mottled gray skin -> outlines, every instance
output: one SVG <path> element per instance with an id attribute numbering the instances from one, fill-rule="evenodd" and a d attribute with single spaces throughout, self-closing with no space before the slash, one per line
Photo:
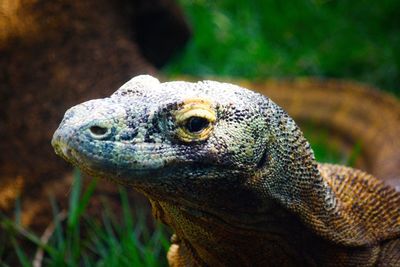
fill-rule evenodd
<path id="1" fill-rule="evenodd" d="M 105 178 L 127 185 L 132 185 L 147 196 L 153 205 L 155 215 L 178 233 L 169 255 L 170 264 L 176 266 L 193 265 L 240 266 L 269 265 L 351 265 L 358 264 L 371 265 L 384 263 L 380 255 L 393 254 L 391 263 L 400 261 L 400 242 L 389 243 L 398 237 L 400 230 L 399 194 L 365 173 L 348 168 L 317 164 L 310 146 L 293 120 L 278 106 L 266 97 L 235 85 L 210 81 L 194 83 L 184 82 L 172 82 L 162 83 L 150 76 L 138 76 L 126 83 L 109 98 L 87 101 L 68 110 L 52 140 L 56 153 L 93 176 Z M 193 133 L 188 133 L 189 122 L 193 117 L 206 119 L 207 124 Z M 365 198 L 348 200 L 359 185 L 371 187 Z M 337 256 L 340 260 L 332 261 Z"/>
<path id="2" fill-rule="evenodd" d="M 260 164 L 269 139 L 268 130 L 268 122 L 262 114 L 267 110 L 272 113 L 280 112 L 273 103 L 250 91 L 245 91 L 237 86 L 209 81 L 198 83 L 173 82 L 160 84 L 156 79 L 149 76 L 138 76 L 124 85 L 109 98 L 89 101 L 74 107 L 67 111 L 64 118 L 54 136 L 53 143 L 58 153 L 77 164 L 84 169 L 119 181 L 123 183 L 138 186 L 152 187 L 159 182 L 175 191 L 174 186 L 190 183 L 193 179 L 197 180 L 204 179 L 212 181 L 212 177 L 229 181 L 235 177 L 252 176 L 263 171 Z M 177 128 L 173 112 L 179 109 L 187 99 L 208 99 L 217 113 L 218 120 L 213 126 L 214 130 L 207 140 L 202 141 L 184 142 L 175 136 Z M 97 136 L 89 130 L 93 126 L 107 127 L 107 133 Z M 244 142 L 235 144 L 237 139 Z"/>

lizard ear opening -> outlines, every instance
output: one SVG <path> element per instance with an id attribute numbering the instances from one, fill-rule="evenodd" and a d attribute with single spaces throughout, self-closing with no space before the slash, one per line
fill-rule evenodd
<path id="1" fill-rule="evenodd" d="M 266 166 L 268 158 L 268 152 L 267 148 L 265 148 L 261 157 L 257 164 L 257 169 L 260 169 Z"/>
<path id="2" fill-rule="evenodd" d="M 140 75 L 135 77 L 134 77 L 119 88 L 111 97 L 118 96 L 127 96 L 131 95 L 134 96 L 139 95 L 143 95 L 145 91 L 152 90 L 158 88 L 160 84 L 159 80 L 154 77 L 150 75 Z"/>

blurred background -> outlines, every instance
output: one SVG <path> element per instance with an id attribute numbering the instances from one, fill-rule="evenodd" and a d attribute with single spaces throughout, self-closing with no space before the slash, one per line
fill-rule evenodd
<path id="1" fill-rule="evenodd" d="M 165 80 L 176 79 L 200 79 L 233 80 L 263 92 L 270 92 L 273 100 L 293 98 L 292 88 L 300 88 L 309 94 L 319 106 L 321 114 L 332 112 L 324 105 L 327 96 L 353 100 L 368 94 L 369 101 L 359 113 L 371 114 L 379 113 L 378 105 L 392 109 L 398 123 L 399 105 L 395 98 L 400 97 L 400 1 L 394 0 L 371 1 L 313 0 L 282 1 L 274 0 L 255 0 L 247 1 L 225 0 L 216 1 L 196 0 L 122 0 L 118 1 L 94 0 L 79 1 L 73 0 L 48 1 L 44 0 L 0 0 L 0 263 L 6 266 L 166 266 L 165 254 L 169 244 L 169 230 L 151 220 L 147 201 L 133 193 L 107 182 L 83 178 L 77 170 L 71 175 L 71 167 L 55 156 L 50 145 L 51 137 L 66 109 L 85 100 L 108 96 L 133 75 L 148 73 Z M 299 116 L 301 127 L 310 141 L 319 161 L 367 167 L 369 158 L 361 159 L 362 143 L 343 141 L 330 127 Z M 335 82 L 332 78 L 359 82 L 367 85 L 350 82 Z M 380 99 L 379 105 L 372 99 Z"/>
<path id="2" fill-rule="evenodd" d="M 395 0 L 374 1 L 366 0 L 359 1 L 319 0 L 273 1 L 269 0 L 237 1 L 229 0 L 211 1 L 179 0 L 193 30 L 193 37 L 179 55 L 163 69 L 166 73 L 179 75 L 183 73 L 198 76 L 233 76 L 254 79 L 264 79 L 268 77 L 285 77 L 312 76 L 351 79 L 367 83 L 399 95 L 400 73 L 400 2 Z"/>

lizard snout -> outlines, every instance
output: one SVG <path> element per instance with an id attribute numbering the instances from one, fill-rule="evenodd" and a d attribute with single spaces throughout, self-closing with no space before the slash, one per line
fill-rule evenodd
<path id="1" fill-rule="evenodd" d="M 59 132 L 56 132 L 53 137 L 51 143 L 57 155 L 67 160 L 71 157 L 71 150 L 65 142 L 63 142 L 62 137 Z"/>

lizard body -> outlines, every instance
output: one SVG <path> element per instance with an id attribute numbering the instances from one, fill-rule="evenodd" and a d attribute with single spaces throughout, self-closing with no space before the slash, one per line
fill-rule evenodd
<path id="1" fill-rule="evenodd" d="M 316 266 L 393 265 L 400 264 L 400 194 L 374 177 L 361 171 L 342 166 L 317 163 L 309 144 L 296 124 L 283 109 L 266 97 L 235 85 L 210 81 L 196 83 L 182 82 L 161 83 L 151 76 L 137 76 L 124 85 L 109 98 L 89 101 L 69 109 L 54 136 L 52 142 L 57 154 L 93 176 L 107 178 L 126 185 L 132 185 L 148 197 L 152 205 L 155 217 L 172 227 L 176 233 L 168 257 L 171 266 Z"/>

